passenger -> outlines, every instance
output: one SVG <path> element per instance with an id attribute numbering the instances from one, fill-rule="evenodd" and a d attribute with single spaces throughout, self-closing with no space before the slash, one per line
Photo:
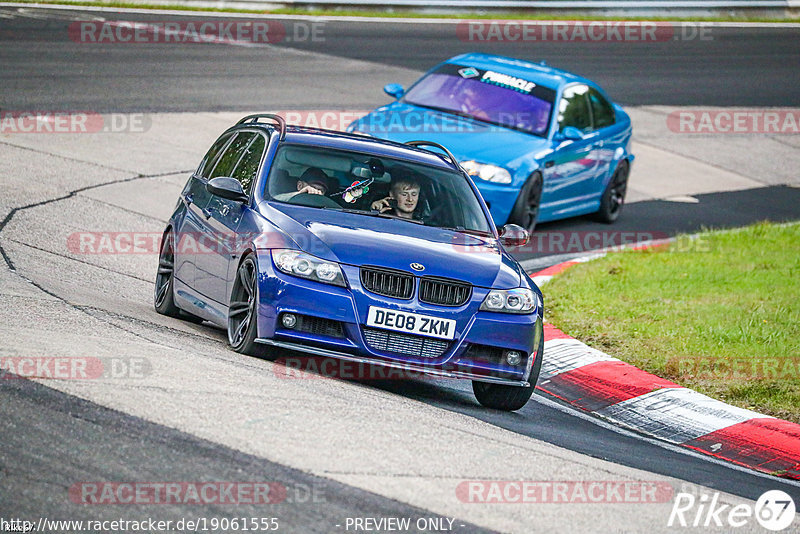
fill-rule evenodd
<path id="1" fill-rule="evenodd" d="M 330 179 L 321 169 L 314 167 L 308 167 L 297 181 L 296 186 L 297 190 L 275 195 L 273 198 L 279 201 L 287 201 L 299 194 L 305 193 L 316 195 L 326 195 L 330 189 Z"/>
<path id="2" fill-rule="evenodd" d="M 396 170 L 391 173 L 399 176 L 395 179 L 393 178 L 388 197 L 374 201 L 370 207 L 382 213 L 390 211 L 398 217 L 406 219 L 416 219 L 415 211 L 418 205 L 421 187 L 419 181 L 409 172 L 404 172 Z"/>

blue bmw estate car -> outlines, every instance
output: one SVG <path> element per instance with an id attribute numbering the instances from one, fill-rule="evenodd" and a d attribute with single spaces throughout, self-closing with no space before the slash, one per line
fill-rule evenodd
<path id="1" fill-rule="evenodd" d="M 503 246 L 524 244 L 529 236 L 521 227 L 510 225 L 498 232 L 472 180 L 444 147 L 422 141 L 403 144 L 353 134 L 289 126 L 277 115 L 261 114 L 245 117 L 218 138 L 187 182 L 164 232 L 155 287 L 155 310 L 168 316 L 208 321 L 227 329 L 229 343 L 236 352 L 273 358 L 289 350 L 444 377 L 470 379 L 478 401 L 489 408 L 517 410 L 529 400 L 537 379 L 543 356 L 543 306 L 541 292 Z"/>
<path id="2" fill-rule="evenodd" d="M 611 223 L 618 218 L 623 205 L 633 156 L 630 150 L 632 131 L 630 118 L 619 105 L 612 103 L 600 87 L 591 81 L 561 70 L 512 58 L 471 53 L 454 57 L 433 68 L 407 90 L 397 84 L 389 84 L 383 90 L 397 101 L 379 108 L 348 126 L 348 130 L 401 142 L 421 138 L 447 146 L 475 181 L 498 226 L 510 222 L 532 231 L 537 223 L 594 213 L 600 221 Z"/>

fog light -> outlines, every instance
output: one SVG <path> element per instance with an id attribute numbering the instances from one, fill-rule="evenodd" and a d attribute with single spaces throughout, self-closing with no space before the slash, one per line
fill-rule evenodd
<path id="1" fill-rule="evenodd" d="M 282 323 L 284 327 L 290 329 L 294 328 L 297 322 L 297 317 L 293 314 L 287 313 L 282 316 Z"/>
<path id="2" fill-rule="evenodd" d="M 521 361 L 521 353 L 517 351 L 506 351 L 506 360 L 508 364 L 514 366 L 518 365 Z"/>

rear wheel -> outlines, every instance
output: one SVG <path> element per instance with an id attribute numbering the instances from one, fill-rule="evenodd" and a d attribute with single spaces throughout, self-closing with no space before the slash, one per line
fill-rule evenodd
<path id="1" fill-rule="evenodd" d="M 538 218 L 543 186 L 542 176 L 537 172 L 530 177 L 521 190 L 508 221 L 510 223 L 519 225 L 530 233 L 534 231 Z"/>
<path id="2" fill-rule="evenodd" d="M 543 355 L 543 345 L 544 339 L 541 335 L 537 356 L 528 379 L 529 385 L 524 387 L 475 381 L 473 381 L 473 391 L 476 398 L 481 405 L 488 408 L 506 411 L 515 411 L 523 408 L 533 394 L 540 372 Z"/>
<path id="3" fill-rule="evenodd" d="M 159 264 L 155 282 L 154 305 L 156 311 L 161 314 L 173 317 L 178 317 L 180 313 L 180 309 L 175 305 L 173 293 L 174 267 L 174 237 L 172 232 L 168 232 L 163 236 L 159 258 Z"/>
<path id="4" fill-rule="evenodd" d="M 258 271 L 253 254 L 248 254 L 241 263 L 238 269 L 231 296 L 228 317 L 228 324 L 227 329 L 229 342 L 234 351 L 252 356 L 267 357 L 270 351 L 266 347 L 255 342 L 257 335 L 258 299 Z"/>
<path id="5" fill-rule="evenodd" d="M 174 253 L 175 249 L 173 232 L 168 232 L 163 236 L 159 260 L 159 265 L 155 283 L 154 306 L 157 312 L 161 314 L 182 319 L 197 324 L 201 324 L 203 319 L 181 309 L 174 303 L 174 268 L 175 258 Z"/>
<path id="6" fill-rule="evenodd" d="M 601 203 L 600 208 L 596 214 L 596 218 L 601 222 L 612 223 L 617 220 L 622 210 L 623 205 L 626 192 L 629 172 L 629 165 L 627 161 L 623 160 L 619 164 L 607 186 L 601 198 Z"/>

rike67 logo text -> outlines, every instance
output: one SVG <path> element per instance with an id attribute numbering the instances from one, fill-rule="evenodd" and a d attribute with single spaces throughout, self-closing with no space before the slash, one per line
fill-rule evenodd
<path id="1" fill-rule="evenodd" d="M 752 524 L 754 519 L 762 527 L 771 531 L 780 531 L 788 528 L 794 522 L 796 510 L 794 501 L 788 494 L 780 490 L 770 490 L 761 495 L 754 506 L 747 504 L 732 505 L 719 503 L 720 494 L 716 493 L 712 496 L 705 494 L 696 495 L 681 492 L 677 494 L 668 521 L 668 527 L 702 527 L 706 529 L 723 528 L 728 532 L 730 528 L 738 528 Z"/>

